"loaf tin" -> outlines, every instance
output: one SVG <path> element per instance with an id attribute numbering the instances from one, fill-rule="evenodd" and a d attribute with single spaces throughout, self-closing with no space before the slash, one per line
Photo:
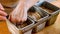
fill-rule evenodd
<path id="1" fill-rule="evenodd" d="M 46 21 L 48 19 L 49 15 L 44 10 L 38 8 L 37 6 L 33 6 L 33 7 L 31 7 L 29 10 L 28 13 L 31 12 L 31 13 L 34 13 L 32 14 L 33 16 L 30 15 L 29 13 L 28 15 L 35 23 L 34 25 L 35 26 L 33 30 L 33 32 L 38 32 L 38 31 L 41 31 L 45 27 Z M 38 12 L 39 15 L 36 15 L 36 13 L 35 12 Z M 38 20 L 36 19 L 39 18 Z M 37 16 L 40 16 L 40 17 Z M 36 17 L 37 17 L 37 18 Z"/>
<path id="2" fill-rule="evenodd" d="M 8 20 L 7 18 L 6 21 L 9 31 L 13 34 L 32 34 L 32 31 L 33 27 L 32 26 L 34 25 L 34 21 L 32 19 L 28 18 L 26 22 L 28 25 L 24 27 L 20 28 L 19 28 Z"/>
<path id="3" fill-rule="evenodd" d="M 46 1 L 45 1 L 41 3 L 38 2 L 38 5 L 34 5 L 37 6 L 46 12 L 50 15 L 48 20 L 46 24 L 46 25 L 50 25 L 54 23 L 55 22 L 58 15 L 60 11 L 60 8 Z"/>

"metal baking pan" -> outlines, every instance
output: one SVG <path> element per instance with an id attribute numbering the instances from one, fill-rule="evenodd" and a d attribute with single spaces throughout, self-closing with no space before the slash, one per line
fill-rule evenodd
<path id="1" fill-rule="evenodd" d="M 6 21 L 9 31 L 13 34 L 31 34 L 32 33 L 32 29 L 33 29 L 32 25 L 34 25 L 34 21 L 32 19 L 28 18 L 26 22 L 28 25 L 24 27 L 20 28 L 19 28 L 15 25 L 11 23 L 7 18 Z"/>
<path id="2" fill-rule="evenodd" d="M 47 20 L 49 15 L 44 10 L 40 9 L 36 6 L 31 7 L 28 12 L 28 15 L 32 20 L 35 21 L 34 27 L 35 26 L 33 30 L 33 32 L 37 32 L 41 30 L 45 27 L 46 21 Z M 36 14 L 35 12 L 37 12 L 39 15 Z M 30 14 L 30 13 L 32 13 Z M 31 14 L 33 14 L 31 15 Z M 39 16 L 41 16 L 39 17 Z M 33 16 L 32 16 L 33 15 Z M 38 18 L 39 18 L 39 19 Z M 38 20 L 37 20 L 38 19 Z"/>
<path id="3" fill-rule="evenodd" d="M 50 25 L 54 23 L 55 22 L 58 15 L 60 11 L 60 8 L 55 6 L 55 5 L 52 4 L 46 1 L 45 1 L 41 3 L 40 3 L 37 5 L 35 6 L 37 6 L 46 12 L 50 15 L 46 25 Z"/>

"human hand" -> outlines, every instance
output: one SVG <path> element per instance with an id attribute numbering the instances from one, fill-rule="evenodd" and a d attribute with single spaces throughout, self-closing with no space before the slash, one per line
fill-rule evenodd
<path id="1" fill-rule="evenodd" d="M 4 9 L 0 3 L 0 20 L 5 20 L 7 15 L 4 11 Z"/>
<path id="2" fill-rule="evenodd" d="M 19 24 L 27 20 L 27 13 L 28 9 L 34 5 L 38 0 L 37 1 L 35 0 L 20 0 L 20 1 L 15 9 L 11 12 L 9 16 L 9 20 L 15 24 L 18 23 Z"/>
<path id="3" fill-rule="evenodd" d="M 19 4 L 18 4 L 16 8 L 11 12 L 9 16 L 9 19 L 12 23 L 17 24 L 15 23 L 20 24 L 22 22 L 26 21 L 27 19 L 27 11 L 25 11 L 24 7 L 24 3 L 22 2 Z"/>

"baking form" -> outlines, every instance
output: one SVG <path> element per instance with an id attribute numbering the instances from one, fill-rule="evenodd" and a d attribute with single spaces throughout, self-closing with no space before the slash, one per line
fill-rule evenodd
<path id="1" fill-rule="evenodd" d="M 31 34 L 32 33 L 32 29 L 33 29 L 32 25 L 34 25 L 34 21 L 29 18 L 28 18 L 26 22 L 28 25 L 24 27 L 20 28 L 15 25 L 12 23 L 7 19 L 6 20 L 7 25 L 9 30 L 12 34 Z"/>
<path id="2" fill-rule="evenodd" d="M 37 3 L 39 4 L 35 6 L 37 6 L 41 9 L 48 13 L 50 15 L 46 25 L 50 25 L 54 23 L 55 22 L 58 15 L 60 11 L 60 8 L 55 6 L 55 5 L 52 4 L 46 1 L 45 1 L 41 3 Z"/>
<path id="3" fill-rule="evenodd" d="M 40 9 L 36 6 L 34 6 L 30 8 L 28 12 L 28 16 L 36 23 L 34 24 L 35 26 L 33 30 L 33 32 L 37 32 L 41 30 L 45 27 L 46 21 L 47 20 L 49 16 L 44 10 Z M 39 22 L 39 26 L 38 24 Z M 42 22 L 41 23 L 41 21 L 42 21 Z"/>

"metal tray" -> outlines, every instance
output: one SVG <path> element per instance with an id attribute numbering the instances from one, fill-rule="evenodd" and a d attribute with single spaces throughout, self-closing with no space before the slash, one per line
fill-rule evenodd
<path id="1" fill-rule="evenodd" d="M 35 26 L 33 30 L 33 32 L 37 32 L 41 30 L 45 27 L 46 21 L 48 19 L 49 15 L 43 10 L 38 8 L 37 6 L 34 6 L 30 8 L 30 12 L 31 10 L 34 14 L 34 11 L 38 12 L 41 17 L 41 18 L 37 20 L 33 19 L 33 17 L 29 15 L 28 16 L 34 21 L 35 21 L 34 27 Z M 29 12 L 29 11 L 28 10 L 28 12 Z"/>
<path id="2" fill-rule="evenodd" d="M 40 4 L 35 6 L 37 6 L 46 12 L 50 15 L 46 25 L 50 25 L 54 23 L 55 22 L 58 15 L 60 11 L 60 8 L 55 6 L 55 5 L 52 4 L 46 1 L 45 1 L 41 3 L 38 3 Z"/>
<path id="3" fill-rule="evenodd" d="M 32 29 L 33 29 L 32 25 L 34 25 L 34 21 L 29 18 L 28 17 L 27 22 L 28 25 L 22 28 L 18 28 L 7 19 L 6 18 L 6 22 L 8 26 L 9 31 L 13 34 L 31 34 L 32 33 Z"/>

